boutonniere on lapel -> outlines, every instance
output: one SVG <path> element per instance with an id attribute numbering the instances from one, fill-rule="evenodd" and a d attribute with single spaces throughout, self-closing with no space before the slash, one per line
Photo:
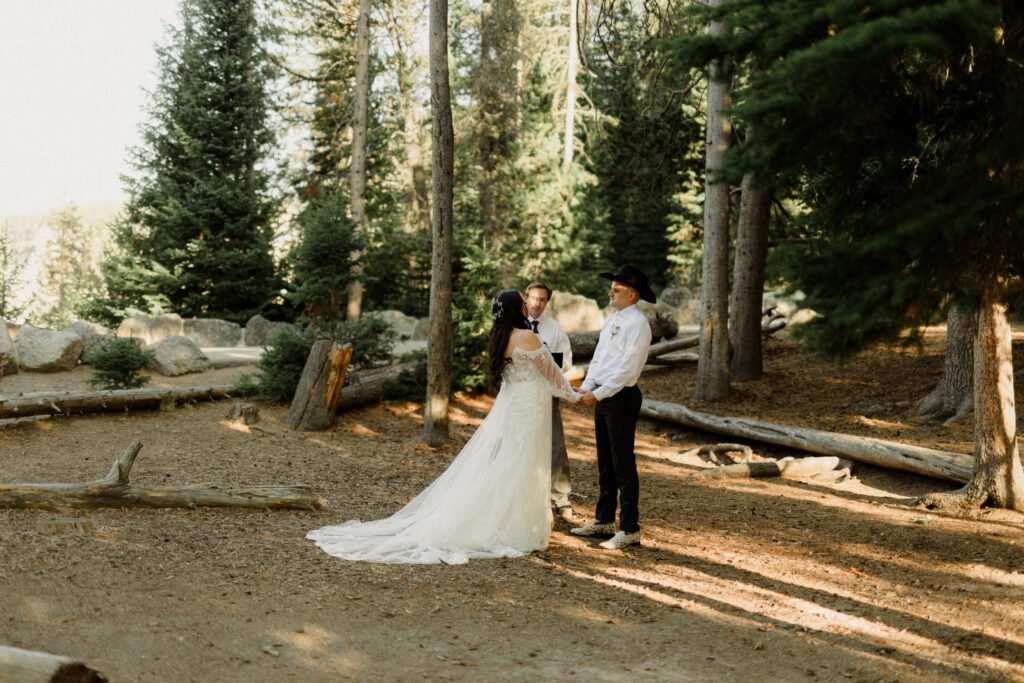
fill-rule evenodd
<path id="1" fill-rule="evenodd" d="M 613 337 L 620 333 L 620 326 L 618 325 L 613 325 L 613 326 L 611 330 L 611 336 Z"/>

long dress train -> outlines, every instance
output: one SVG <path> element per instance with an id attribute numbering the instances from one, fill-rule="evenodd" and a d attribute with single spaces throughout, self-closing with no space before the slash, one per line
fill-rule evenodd
<path id="1" fill-rule="evenodd" d="M 574 402 L 579 400 L 544 346 L 531 352 L 515 348 L 504 371 L 502 386 L 489 414 L 446 471 L 412 501 L 389 518 L 367 522 L 351 521 L 310 531 L 306 536 L 330 555 L 344 559 L 369 562 L 419 564 L 432 563 L 463 564 L 470 558 L 518 557 L 546 548 L 551 525 L 550 490 L 551 395 Z"/>

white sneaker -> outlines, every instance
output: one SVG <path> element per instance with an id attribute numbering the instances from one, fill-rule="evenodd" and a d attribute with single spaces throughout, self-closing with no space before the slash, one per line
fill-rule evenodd
<path id="1" fill-rule="evenodd" d="M 599 544 L 599 547 L 606 549 L 620 549 L 628 546 L 640 544 L 640 531 L 632 533 L 627 533 L 619 530 L 612 538 Z"/>
<path id="2" fill-rule="evenodd" d="M 577 536 L 589 537 L 598 536 L 605 536 L 607 537 L 615 535 L 615 523 L 599 523 L 595 522 L 582 527 L 578 527 L 570 529 L 570 533 Z"/>

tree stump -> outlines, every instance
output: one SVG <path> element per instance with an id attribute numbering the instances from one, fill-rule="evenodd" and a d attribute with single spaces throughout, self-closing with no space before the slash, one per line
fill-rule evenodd
<path id="1" fill-rule="evenodd" d="M 335 340 L 319 339 L 313 345 L 294 396 L 286 421 L 291 429 L 299 431 L 320 431 L 328 429 L 334 424 L 335 416 L 351 358 L 352 350 L 350 345 L 339 347 Z"/>
<path id="2" fill-rule="evenodd" d="M 245 425 L 249 425 L 254 424 L 259 421 L 259 413 L 258 408 L 255 404 L 240 402 L 235 402 L 227 415 L 226 419 L 230 421 Z"/>

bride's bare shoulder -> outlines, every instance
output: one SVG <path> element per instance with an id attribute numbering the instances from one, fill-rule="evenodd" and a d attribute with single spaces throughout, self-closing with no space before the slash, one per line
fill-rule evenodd
<path id="1" fill-rule="evenodd" d="M 530 351 L 535 350 L 541 347 L 541 343 L 537 335 L 531 331 L 524 331 L 520 335 L 518 346 L 521 350 Z"/>

